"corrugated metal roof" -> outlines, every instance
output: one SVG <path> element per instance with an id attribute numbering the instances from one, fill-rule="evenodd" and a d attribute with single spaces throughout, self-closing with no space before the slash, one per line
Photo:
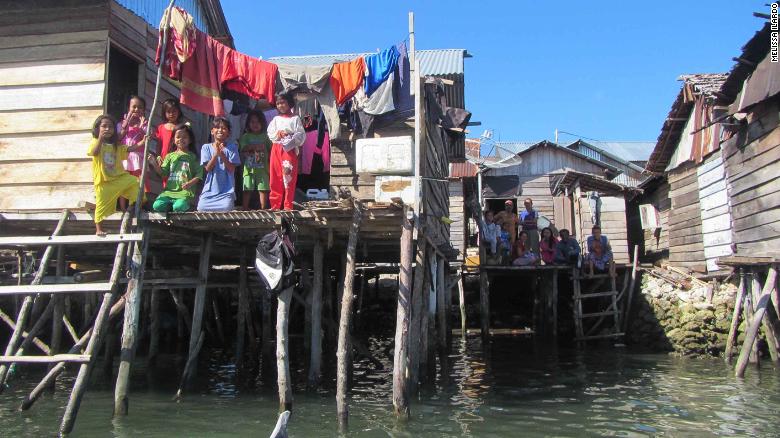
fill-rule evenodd
<path id="1" fill-rule="evenodd" d="M 579 142 L 593 150 L 596 154 L 591 157 L 601 160 L 597 155 L 600 150 L 615 157 L 627 162 L 642 161 L 646 161 L 649 157 L 656 143 L 651 141 L 591 141 L 577 140 L 566 146 L 571 148 Z M 580 150 L 584 154 L 591 156 L 590 153 Z"/>
<path id="2" fill-rule="evenodd" d="M 163 13 L 168 6 L 169 0 L 117 0 L 118 3 L 142 18 L 149 24 L 155 28 L 159 27 Z M 193 17 L 193 21 L 197 28 L 206 33 L 209 33 L 209 31 L 206 14 L 199 0 L 180 0 L 176 2 L 176 6 L 183 8 Z"/>
<path id="3" fill-rule="evenodd" d="M 420 61 L 421 74 L 434 76 L 439 75 L 464 74 L 464 58 L 471 57 L 465 49 L 434 49 L 430 50 L 417 50 L 417 55 Z M 310 65 L 326 65 L 335 63 L 348 61 L 360 56 L 364 56 L 372 54 L 370 51 L 365 53 L 339 54 L 270 57 L 266 60 L 279 64 Z"/>

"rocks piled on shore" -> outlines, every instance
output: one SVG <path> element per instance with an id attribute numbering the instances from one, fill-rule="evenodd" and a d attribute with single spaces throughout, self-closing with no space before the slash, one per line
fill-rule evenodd
<path id="1" fill-rule="evenodd" d="M 727 283 L 715 287 L 710 301 L 707 300 L 708 286 L 695 287 L 689 290 L 683 290 L 664 280 L 645 274 L 642 279 L 640 291 L 632 313 L 627 341 L 631 344 L 655 351 L 672 351 L 685 356 L 720 355 L 724 351 L 735 301 L 737 290 L 735 285 Z M 739 331 L 744 333 L 744 321 Z"/>

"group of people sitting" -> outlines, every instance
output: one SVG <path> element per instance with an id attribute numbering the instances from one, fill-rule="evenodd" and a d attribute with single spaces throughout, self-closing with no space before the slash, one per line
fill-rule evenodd
<path id="1" fill-rule="evenodd" d="M 510 264 L 515 266 L 550 265 L 578 265 L 584 259 L 587 274 L 604 273 L 615 274 L 614 258 L 608 238 L 601 233 L 601 227 L 597 225 L 592 226 L 592 233 L 587 239 L 587 253 L 583 256 L 579 243 L 567 229 L 559 229 L 556 237 L 552 227 L 546 227 L 539 231 L 538 226 L 539 214 L 533 207 L 533 200 L 527 197 L 524 202 L 525 209 L 518 214 L 513 213 L 514 203 L 510 199 L 505 202 L 503 211 L 496 213 L 486 209 L 482 223 L 481 244 L 485 245 L 488 256 L 487 264 Z"/>

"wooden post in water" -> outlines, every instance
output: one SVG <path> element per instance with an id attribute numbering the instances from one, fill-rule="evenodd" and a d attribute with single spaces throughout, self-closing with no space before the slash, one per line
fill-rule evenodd
<path id="1" fill-rule="evenodd" d="M 762 319 L 761 330 L 765 337 L 769 354 L 772 361 L 777 363 L 778 359 L 778 351 L 777 340 L 774 331 L 769 322 L 768 316 Z M 761 287 L 758 278 L 759 274 L 760 273 L 754 270 L 752 284 L 751 293 L 753 303 L 758 303 L 761 298 Z M 771 293 L 768 299 L 771 300 Z"/>
<path id="2" fill-rule="evenodd" d="M 411 221 L 409 220 L 408 209 L 405 208 L 402 226 L 399 273 L 396 322 L 393 375 L 393 405 L 396 418 L 400 420 L 408 420 L 410 415 L 409 402 L 409 390 L 408 386 L 409 380 L 409 327 L 411 311 L 412 289 L 413 230 Z"/>
<path id="3" fill-rule="evenodd" d="M 131 365 L 135 355 L 139 326 L 140 307 L 142 302 L 143 278 L 149 241 L 151 236 L 149 226 L 145 225 L 143 229 L 144 236 L 142 242 L 134 244 L 133 254 L 130 266 L 131 277 L 128 286 L 121 343 L 120 362 L 115 389 L 114 404 L 114 415 L 127 415 L 129 402 L 127 396 Z"/>
<path id="4" fill-rule="evenodd" d="M 52 299 L 54 303 L 52 319 L 52 333 L 50 345 L 51 355 L 59 354 L 62 344 L 62 336 L 64 308 L 64 297 L 60 294 L 52 294 Z M 65 245 L 59 245 L 57 254 L 56 277 L 64 277 L 67 273 L 67 269 L 65 257 Z M 48 368 L 51 369 L 53 365 Z"/>
<path id="5" fill-rule="evenodd" d="M 748 363 L 748 359 L 755 344 L 758 333 L 773 291 L 776 287 L 777 274 L 775 265 L 771 265 L 769 269 L 765 284 L 758 301 L 756 303 L 755 313 L 749 323 L 749 325 L 745 334 L 745 338 L 736 367 L 735 373 L 736 377 L 743 377 Z"/>
<path id="6" fill-rule="evenodd" d="M 293 398 L 292 394 L 288 348 L 288 322 L 291 299 L 294 286 L 290 286 L 281 292 L 278 298 L 276 336 L 277 378 L 279 398 L 279 412 L 292 411 Z"/>
<path id="7" fill-rule="evenodd" d="M 489 281 L 488 274 L 485 268 L 486 254 L 484 245 L 480 244 L 480 312 L 481 334 L 484 343 L 489 342 L 490 332 L 490 310 L 489 287 Z"/>
<path id="8" fill-rule="evenodd" d="M 264 383 L 269 383 L 271 379 L 271 375 L 273 368 L 274 358 L 272 329 L 273 325 L 273 314 L 272 310 L 273 302 L 268 292 L 264 287 L 261 292 L 262 296 L 262 319 L 261 348 L 261 374 Z"/>
<path id="9" fill-rule="evenodd" d="M 756 286 L 753 282 L 754 278 L 754 273 L 748 269 L 746 287 L 748 287 L 745 297 L 745 303 L 743 307 L 745 326 L 746 331 L 754 314 L 754 305 L 752 289 Z M 750 354 L 748 359 L 750 363 L 759 364 L 759 359 L 757 345 L 755 343 L 751 345 Z"/>
<path id="10" fill-rule="evenodd" d="M 311 294 L 311 343 L 310 361 L 308 373 L 308 389 L 314 389 L 318 387 L 321 376 L 322 336 L 322 303 L 324 251 L 321 239 L 319 237 L 315 239 L 313 253 L 313 282 Z"/>
<path id="11" fill-rule="evenodd" d="M 745 282 L 745 275 L 743 267 L 738 267 L 739 275 L 740 280 L 733 313 L 726 345 L 724 355 L 726 362 L 730 362 L 733 356 L 733 348 L 737 340 L 739 323 L 746 291 Z"/>
<path id="12" fill-rule="evenodd" d="M 461 332 L 464 339 L 467 333 L 467 318 L 465 298 L 465 291 L 462 271 L 459 267 L 458 272 L 458 277 L 457 282 L 459 302 L 460 311 L 461 319 Z"/>
<path id="13" fill-rule="evenodd" d="M 437 267 L 436 274 L 437 278 L 436 285 L 436 300 L 437 324 L 438 346 L 440 351 L 446 353 L 448 338 L 448 318 L 449 308 L 448 310 L 445 294 L 449 293 L 445 283 L 445 258 L 437 256 Z"/>
<path id="14" fill-rule="evenodd" d="M 196 358 L 199 352 L 198 341 L 203 324 L 203 319 L 207 289 L 207 284 L 210 265 L 210 256 L 213 244 L 213 233 L 209 233 L 203 238 L 200 249 L 200 260 L 198 274 L 198 283 L 196 287 L 193 308 L 192 321 L 189 346 L 188 361 L 192 361 L 194 357 Z M 185 379 L 187 383 L 191 382 L 193 378 L 197 375 L 197 362 L 194 362 Z"/>
<path id="15" fill-rule="evenodd" d="M 22 302 L 16 321 L 16 325 L 6 347 L 4 355 L 7 356 L 14 355 L 20 342 L 22 341 L 22 335 L 32 308 L 33 302 L 33 295 L 27 295 Z M 55 247 L 52 244 L 46 247 L 41 259 L 38 270 L 31 284 L 36 285 L 41 284 Z M 60 234 L 64 225 L 68 218 L 69 214 L 69 210 L 64 210 L 51 236 L 56 236 Z M 0 366 L 0 393 L 4 391 L 8 370 L 10 364 L 2 363 Z M 19 274 L 21 279 L 21 270 Z M 31 334 L 31 337 L 36 335 Z"/>
<path id="16" fill-rule="evenodd" d="M 352 315 L 352 305 L 354 297 L 353 291 L 356 263 L 355 256 L 359 230 L 362 218 L 361 204 L 353 199 L 353 216 L 349 234 L 346 255 L 346 262 L 343 274 L 343 292 L 341 303 L 337 352 L 337 395 L 336 395 L 339 430 L 345 433 L 348 423 L 348 405 L 347 400 L 349 360 L 352 356 L 352 350 L 350 342 L 350 330 Z"/>
<path id="17" fill-rule="evenodd" d="M 422 348 L 421 329 L 422 321 L 425 316 L 424 309 L 424 300 L 427 300 L 424 289 L 424 281 L 427 258 L 426 240 L 420 235 L 417 241 L 417 251 L 416 249 L 412 296 L 411 315 L 411 323 L 409 333 L 409 383 L 410 395 L 415 394 L 417 390 L 419 379 L 420 358 L 424 352 Z"/>
<path id="18" fill-rule="evenodd" d="M 239 277 L 238 296 L 236 336 L 235 357 L 235 363 L 237 367 L 242 368 L 244 363 L 244 352 L 245 336 L 247 325 L 247 317 L 249 310 L 249 303 L 247 279 L 247 248 L 242 245 L 239 272 Z"/>

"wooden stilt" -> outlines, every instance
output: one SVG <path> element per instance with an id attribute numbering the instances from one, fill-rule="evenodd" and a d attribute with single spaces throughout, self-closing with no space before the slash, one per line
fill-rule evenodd
<path id="1" fill-rule="evenodd" d="M 322 302 L 323 280 L 323 266 L 324 252 L 323 245 L 320 239 L 316 239 L 314 243 L 313 256 L 313 282 L 311 294 L 311 324 L 312 328 L 311 333 L 311 349 L 308 376 L 308 386 L 310 390 L 318 387 L 321 376 L 322 336 Z"/>
<path id="2" fill-rule="evenodd" d="M 774 330 L 770 327 L 768 318 L 763 318 L 762 321 L 761 328 L 767 343 L 767 348 L 771 359 L 774 363 L 778 361 L 777 339 L 775 337 Z M 759 272 L 754 271 L 753 276 L 751 292 L 753 304 L 760 302 L 761 288 L 758 278 Z M 769 299 L 771 300 L 771 294 Z"/>
<path id="3" fill-rule="evenodd" d="M 553 337 L 557 338 L 558 330 L 558 280 L 559 272 L 557 269 L 552 271 L 552 293 L 551 297 L 552 317 L 552 325 Z"/>
<path id="4" fill-rule="evenodd" d="M 224 347 L 225 343 L 225 337 L 223 325 L 221 315 L 219 309 L 219 297 L 224 293 L 225 289 L 219 288 L 216 294 L 211 294 L 211 306 L 217 333 L 220 342 Z"/>
<path id="5" fill-rule="evenodd" d="M 27 295 L 22 302 L 20 309 L 17 315 L 16 325 L 6 347 L 4 355 L 7 356 L 14 355 L 20 342 L 22 341 L 22 335 L 31 311 L 33 303 L 33 295 Z M 31 285 L 40 285 L 46 272 L 50 258 L 54 252 L 55 247 L 49 244 L 46 248 L 41 258 L 40 264 Z M 51 236 L 58 236 L 61 232 L 64 225 L 68 218 L 69 214 L 69 210 L 64 210 Z M 4 391 L 9 365 L 4 363 L 0 365 L 0 394 Z M 21 278 L 21 270 L 18 277 Z"/>
<path id="6" fill-rule="evenodd" d="M 88 339 L 87 345 L 84 354 L 89 355 L 90 359 L 88 363 L 81 364 L 60 425 L 60 434 L 67 434 L 72 431 L 82 398 L 86 389 L 92 369 L 95 363 L 95 357 L 103 342 L 105 327 L 109 322 L 112 307 L 111 302 L 118 292 L 119 277 L 123 270 L 127 244 L 123 242 L 118 244 L 113 263 L 109 282 L 111 286 L 111 292 L 104 294 L 91 332 L 83 337 Z M 126 233 L 129 225 L 130 214 L 124 213 L 120 227 L 120 233 Z M 31 393 L 30 398 L 23 403 L 22 409 L 30 406 L 36 397 Z M 47 376 L 52 375 L 56 378 L 55 366 Z M 77 345 L 72 348 L 74 353 L 78 351 Z M 124 307 L 124 299 L 121 307 Z"/>
<path id="7" fill-rule="evenodd" d="M 235 358 L 235 362 L 238 367 L 242 369 L 244 362 L 244 350 L 245 336 L 247 324 L 247 316 L 249 309 L 249 303 L 247 279 L 247 254 L 248 252 L 246 247 L 242 247 L 241 252 L 239 275 L 238 300 L 236 322 L 237 320 L 236 333 Z"/>
<path id="8" fill-rule="evenodd" d="M 159 354 L 160 326 L 160 321 L 161 317 L 160 310 L 161 290 L 158 288 L 153 288 L 150 297 L 150 325 L 149 336 L 150 336 L 148 357 L 147 361 L 148 367 L 153 368 L 157 366 L 157 358 Z"/>
<path id="9" fill-rule="evenodd" d="M 273 323 L 272 301 L 267 290 L 262 290 L 262 320 L 261 353 L 262 357 L 261 366 L 261 372 L 264 383 L 270 382 L 274 362 L 273 339 L 272 331 Z"/>
<path id="10" fill-rule="evenodd" d="M 141 304 L 143 299 L 143 279 L 150 235 L 150 228 L 146 224 L 143 229 L 144 236 L 142 242 L 133 245 L 133 254 L 130 264 L 130 271 L 131 275 L 128 286 L 121 343 L 120 363 L 115 387 L 114 406 L 114 415 L 127 415 L 129 407 L 129 400 L 127 396 L 132 362 L 135 356 L 139 327 L 139 320 Z"/>
<path id="11" fill-rule="evenodd" d="M 484 343 L 489 342 L 490 318 L 489 282 L 488 274 L 481 263 L 480 268 L 480 313 L 481 335 Z M 484 249 L 479 250 L 484 254 Z"/>
<path id="12" fill-rule="evenodd" d="M 408 371 L 409 361 L 409 328 L 411 312 L 412 294 L 412 269 L 413 247 L 413 232 L 412 225 L 405 211 L 402 227 L 400 255 L 399 280 L 399 290 L 397 300 L 393 377 L 393 402 L 395 417 L 400 420 L 408 420 L 410 416 L 409 401 L 409 375 Z"/>
<path id="13" fill-rule="evenodd" d="M 445 296 L 448 292 L 445 282 L 445 260 L 441 257 L 437 257 L 436 274 L 437 278 L 436 285 L 436 293 L 437 331 L 436 330 L 439 350 L 446 355 L 449 328 L 448 327 L 448 310 Z"/>
<path id="14" fill-rule="evenodd" d="M 747 274 L 748 286 L 745 297 L 745 302 L 743 309 L 744 314 L 743 318 L 746 323 L 746 331 L 750 322 L 753 318 L 754 312 L 753 288 L 757 286 L 753 283 L 754 278 L 754 274 L 752 271 L 748 270 Z M 759 360 L 757 344 L 753 343 L 751 346 L 750 353 L 748 360 L 751 363 L 758 364 Z"/>
<path id="15" fill-rule="evenodd" d="M 724 355 L 726 362 L 730 362 L 733 356 L 733 348 L 737 340 L 739 323 L 746 291 L 745 278 L 745 274 L 743 268 L 738 268 L 740 280 L 733 313 L 726 345 Z"/>
<path id="16" fill-rule="evenodd" d="M 428 252 L 426 270 L 423 288 L 424 293 L 423 300 L 423 317 L 421 323 L 421 348 L 419 381 L 423 383 L 429 382 L 429 378 L 435 377 L 435 353 L 436 349 L 435 326 L 436 298 L 435 287 L 435 253 L 431 247 Z"/>
<path id="17" fill-rule="evenodd" d="M 289 312 L 293 287 L 291 286 L 284 290 L 278 297 L 276 336 L 277 380 L 278 386 L 280 412 L 288 411 L 292 411 L 293 397 L 292 392 L 288 348 L 288 342 Z"/>
<path id="18" fill-rule="evenodd" d="M 420 362 L 421 356 L 426 352 L 421 348 L 423 347 L 421 330 L 422 322 L 425 315 L 424 308 L 424 301 L 427 300 L 427 291 L 424 290 L 425 267 L 427 263 L 427 243 L 421 235 L 417 242 L 417 249 L 415 257 L 415 263 L 412 296 L 411 324 L 409 331 L 409 386 L 410 396 L 416 393 L 419 382 L 420 374 Z"/>
<path id="19" fill-rule="evenodd" d="M 758 301 L 756 303 L 755 313 L 752 318 L 745 334 L 745 338 L 736 367 L 735 373 L 736 377 L 743 377 L 746 369 L 751 349 L 753 348 L 768 304 L 771 298 L 772 291 L 776 286 L 777 275 L 775 266 L 773 264 L 769 269 L 765 284 Z"/>
<path id="20" fill-rule="evenodd" d="M 348 362 L 352 356 L 352 350 L 350 340 L 350 332 L 354 296 L 353 291 L 356 263 L 355 254 L 362 217 L 361 205 L 355 200 L 353 205 L 354 211 L 348 241 L 346 255 L 346 262 L 343 273 L 343 292 L 341 303 L 338 338 L 337 357 L 337 415 L 340 432 L 345 432 L 348 424 L 348 405 L 347 401 L 348 369 Z"/>
<path id="21" fill-rule="evenodd" d="M 312 329 L 311 318 L 311 302 L 312 298 L 311 294 L 312 282 L 311 272 L 312 262 L 310 259 L 304 258 L 301 260 L 300 283 L 300 290 L 304 295 L 303 299 L 304 311 L 304 334 L 303 338 L 304 356 L 304 362 L 309 362 L 309 357 L 311 350 L 311 333 Z"/>
<path id="22" fill-rule="evenodd" d="M 464 339 L 467 331 L 467 318 L 465 298 L 465 291 L 463 279 L 463 274 L 461 269 L 459 267 L 458 272 L 457 285 L 458 289 L 459 303 L 461 319 L 461 329 L 462 335 Z"/>
<path id="23" fill-rule="evenodd" d="M 40 339 L 36 337 L 33 337 L 32 343 L 40 350 L 47 355 L 51 355 L 52 353 L 51 347 L 47 345 Z M 16 327 L 14 320 L 7 314 L 0 309 L 0 317 L 9 327 L 13 331 Z M 27 338 L 30 337 L 30 332 L 22 331 L 21 337 Z"/>
<path id="24" fill-rule="evenodd" d="M 179 387 L 173 399 L 174 401 L 179 402 L 182 400 L 183 392 L 188 380 L 189 380 L 193 369 L 197 361 L 198 353 L 202 347 L 205 337 L 205 332 L 201 331 L 195 344 L 193 349 L 190 353 L 186 362 Z"/>
<path id="25" fill-rule="evenodd" d="M 59 353 L 62 347 L 62 333 L 63 325 L 62 321 L 64 312 L 64 296 L 60 294 L 52 294 L 51 298 L 54 304 L 52 318 L 51 354 L 53 355 Z M 56 277 L 65 277 L 67 269 L 65 257 L 65 246 L 62 245 L 58 246 L 56 272 Z"/>
<path id="26" fill-rule="evenodd" d="M 209 233 L 202 241 L 200 251 L 200 260 L 198 274 L 198 285 L 195 292 L 195 298 L 193 308 L 188 360 L 192 360 L 193 356 L 197 356 L 198 350 L 197 345 L 203 325 L 203 319 L 207 289 L 206 287 L 210 265 L 210 257 L 213 244 L 213 234 Z M 197 362 L 194 362 L 187 377 L 186 387 L 197 374 Z"/>

